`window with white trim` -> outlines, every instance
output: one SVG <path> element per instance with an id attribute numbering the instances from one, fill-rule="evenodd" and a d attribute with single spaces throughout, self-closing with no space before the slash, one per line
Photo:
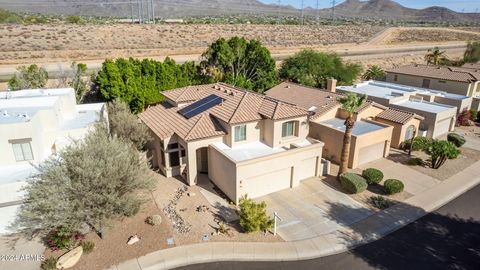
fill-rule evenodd
<path id="1" fill-rule="evenodd" d="M 245 141 L 246 139 L 246 125 L 242 125 L 240 126 L 236 126 L 234 129 L 234 141 L 236 142 Z"/>
<path id="2" fill-rule="evenodd" d="M 290 121 L 282 124 L 282 137 L 287 137 L 294 136 L 295 134 L 295 121 Z"/>

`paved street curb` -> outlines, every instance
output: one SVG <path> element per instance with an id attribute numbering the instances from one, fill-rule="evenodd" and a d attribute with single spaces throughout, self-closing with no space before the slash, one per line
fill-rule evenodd
<path id="1" fill-rule="evenodd" d="M 266 243 L 258 242 L 212 242 L 181 246 L 157 251 L 135 259 L 130 260 L 109 268 L 109 270 L 158 270 L 169 269 L 192 264 L 222 261 L 285 261 L 304 260 L 342 253 L 350 249 L 376 240 L 388 234 L 393 232 L 435 210 L 449 202 L 480 183 L 480 162 L 476 162 L 461 172 L 430 189 L 408 199 L 385 210 L 380 211 L 365 219 L 331 233 L 305 240 L 289 242 Z"/>

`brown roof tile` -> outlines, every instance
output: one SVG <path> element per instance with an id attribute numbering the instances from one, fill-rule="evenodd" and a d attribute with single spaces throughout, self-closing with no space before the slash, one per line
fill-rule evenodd
<path id="1" fill-rule="evenodd" d="M 410 120 L 414 117 L 418 119 L 423 120 L 424 118 L 420 116 L 415 114 L 416 113 L 407 112 L 392 108 L 388 108 L 388 109 L 382 112 L 375 117 L 377 118 L 387 120 L 395 123 L 404 124 Z"/>
<path id="2" fill-rule="evenodd" d="M 393 73 L 402 74 L 432 78 L 443 80 L 455 81 L 464 82 L 472 82 L 480 80 L 480 73 L 468 68 L 450 67 L 444 66 L 422 65 L 409 65 L 393 68 L 387 71 L 389 73 Z"/>

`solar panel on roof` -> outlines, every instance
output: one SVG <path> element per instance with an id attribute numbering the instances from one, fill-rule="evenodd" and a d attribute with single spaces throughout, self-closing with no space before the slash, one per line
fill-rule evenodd
<path id="1" fill-rule="evenodd" d="M 215 106 L 223 102 L 225 100 L 224 99 L 214 94 L 212 94 L 200 100 L 195 102 L 180 110 L 177 112 L 179 113 L 186 118 L 189 119 Z"/>

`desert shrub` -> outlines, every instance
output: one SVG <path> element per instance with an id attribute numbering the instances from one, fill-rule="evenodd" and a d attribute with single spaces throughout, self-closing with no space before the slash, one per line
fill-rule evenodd
<path id="1" fill-rule="evenodd" d="M 9 24 L 22 23 L 22 19 L 20 16 L 13 12 L 3 9 L 0 8 L 0 23 L 4 24 Z"/>
<path id="2" fill-rule="evenodd" d="M 85 22 L 85 21 L 82 17 L 78 16 L 67 16 L 65 19 L 65 20 L 67 23 L 76 24 L 84 24 Z"/>
<path id="3" fill-rule="evenodd" d="M 57 269 L 56 267 L 57 259 L 53 257 L 51 257 L 49 258 L 44 260 L 41 264 L 41 269 L 44 270 L 53 270 Z"/>
<path id="4" fill-rule="evenodd" d="M 387 194 L 395 194 L 403 191 L 404 189 L 404 185 L 400 180 L 394 179 L 386 179 L 384 183 L 385 190 Z"/>
<path id="5" fill-rule="evenodd" d="M 471 115 L 470 111 L 466 110 L 464 110 L 458 115 L 457 120 L 457 124 L 461 126 L 468 126 L 470 125 L 470 121 L 472 121 L 471 116 Z"/>
<path id="6" fill-rule="evenodd" d="M 452 143 L 456 145 L 454 146 L 460 147 L 464 145 L 466 141 L 464 137 L 456 133 L 449 133 L 447 136 L 447 140 Z"/>
<path id="7" fill-rule="evenodd" d="M 432 140 L 428 138 L 424 137 L 416 137 L 413 139 L 413 143 L 412 150 L 415 151 L 421 151 L 427 148 L 431 142 Z M 404 149 L 407 150 L 409 149 L 412 142 L 411 140 L 406 140 L 404 143 Z"/>
<path id="8" fill-rule="evenodd" d="M 240 199 L 239 204 L 240 209 L 239 213 L 240 219 L 240 224 L 246 232 L 253 232 L 261 230 L 265 231 L 269 229 L 273 226 L 273 220 L 267 215 L 266 208 L 267 207 L 265 202 L 257 203 L 250 199 L 245 195 Z"/>
<path id="9" fill-rule="evenodd" d="M 356 194 L 365 191 L 368 186 L 367 181 L 362 177 L 356 174 L 352 173 L 342 173 L 340 176 L 340 182 L 343 189 L 352 194 Z"/>
<path id="10" fill-rule="evenodd" d="M 67 233 L 81 230 L 82 224 L 86 223 L 92 226 L 96 231 L 101 232 L 103 228 L 111 218 L 120 217 L 134 213 L 138 210 L 140 203 L 146 199 L 145 191 L 149 190 L 155 185 L 147 160 L 130 144 L 109 135 L 103 126 L 98 126 L 82 140 L 74 141 L 56 156 L 49 158 L 39 165 L 39 173 L 25 186 L 26 199 L 19 212 L 16 224 L 26 234 L 49 232 L 58 228 L 63 228 Z"/>
<path id="11" fill-rule="evenodd" d="M 29 66 L 24 66 L 18 67 L 15 75 L 8 81 L 8 85 L 11 90 L 33 89 L 38 88 L 42 88 L 46 86 L 48 79 L 48 75 L 47 71 L 43 68 L 37 66 L 34 64 Z"/>
<path id="12" fill-rule="evenodd" d="M 154 226 L 161 224 L 162 220 L 161 216 L 159 215 L 151 215 L 153 216 L 148 216 L 146 220 L 144 221 L 148 224 Z"/>
<path id="13" fill-rule="evenodd" d="M 108 104 L 109 119 L 110 131 L 112 135 L 127 141 L 132 142 L 134 146 L 138 149 L 142 149 L 147 142 L 151 139 L 150 134 L 148 129 L 130 110 L 127 104 L 119 100 L 114 100 Z"/>
<path id="14" fill-rule="evenodd" d="M 94 249 L 95 247 L 95 243 L 94 243 L 90 241 L 84 241 L 80 243 L 82 244 L 81 245 L 83 250 L 86 254 L 91 253 Z"/>
<path id="15" fill-rule="evenodd" d="M 387 208 L 391 206 L 392 204 L 392 202 L 384 197 L 379 195 L 374 195 L 376 196 L 371 196 L 368 201 L 370 205 L 371 205 L 378 209 L 382 210 Z"/>
<path id="16" fill-rule="evenodd" d="M 407 161 L 407 164 L 412 166 L 416 166 L 423 165 L 423 160 L 421 158 L 415 157 L 417 158 L 412 158 Z"/>
<path id="17" fill-rule="evenodd" d="M 48 19 L 46 16 L 40 15 L 30 15 L 25 17 L 24 16 L 23 22 L 27 24 L 43 24 L 48 23 Z"/>
<path id="18" fill-rule="evenodd" d="M 71 248 L 75 243 L 72 233 L 65 229 L 57 229 L 59 230 L 52 231 L 47 237 L 47 244 L 51 250 L 63 250 Z"/>
<path id="19" fill-rule="evenodd" d="M 475 42 L 470 42 L 468 43 L 467 48 L 464 54 L 464 61 L 467 63 L 474 63 L 480 61 L 480 41 L 473 41 Z"/>
<path id="20" fill-rule="evenodd" d="M 440 140 L 435 140 L 425 149 L 425 153 L 430 155 L 431 164 L 431 168 L 436 169 L 440 167 L 445 163 L 447 159 L 453 159 L 457 158 L 461 151 L 452 143 L 448 141 Z"/>
<path id="21" fill-rule="evenodd" d="M 471 115 L 470 117 L 472 121 L 476 122 L 480 119 L 478 119 L 478 114 L 479 112 L 477 110 L 473 109 L 470 110 L 470 115 Z"/>
<path id="22" fill-rule="evenodd" d="M 352 84 L 362 71 L 361 65 L 350 63 L 345 63 L 339 55 L 335 54 L 315 51 L 310 49 L 306 49 L 299 52 L 293 56 L 286 59 L 282 64 L 279 74 L 282 79 L 290 80 L 304 85 L 321 88 L 325 88 L 326 86 L 327 79 L 334 78 L 337 80 L 339 85 L 348 85 Z"/>
<path id="23" fill-rule="evenodd" d="M 376 184 L 380 183 L 383 179 L 384 175 L 383 175 L 382 171 L 379 170 L 374 168 L 370 168 L 363 170 L 362 175 L 362 177 L 366 180 L 368 184 Z"/>

